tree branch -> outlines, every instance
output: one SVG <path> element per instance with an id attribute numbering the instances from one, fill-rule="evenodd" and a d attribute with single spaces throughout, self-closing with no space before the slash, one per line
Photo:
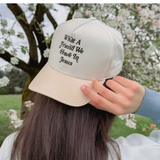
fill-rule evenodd
<path id="1" fill-rule="evenodd" d="M 45 49 L 46 51 L 47 46 L 45 42 L 45 38 L 42 28 L 40 27 L 40 23 L 44 20 L 43 16 L 44 17 L 45 10 L 46 10 L 45 6 L 41 4 L 37 4 L 36 9 L 36 11 L 34 16 L 30 24 L 30 29 L 31 27 L 34 32 L 37 39 L 39 48 L 40 50 L 41 56 L 41 60 L 39 65 L 38 66 L 39 70 L 40 69 L 44 66 L 47 61 L 47 57 L 46 59 L 43 55 Z"/>
<path id="2" fill-rule="evenodd" d="M 19 23 L 23 29 L 27 37 L 29 44 L 29 56 L 30 54 L 29 64 L 30 64 L 35 67 L 37 66 L 38 62 L 38 58 L 37 47 L 35 38 L 32 32 L 29 27 L 29 25 L 26 18 L 24 13 L 22 9 L 21 9 L 19 5 L 15 4 L 7 4 L 8 7 L 12 12 Z"/>
<path id="3" fill-rule="evenodd" d="M 20 59 L 16 57 L 19 61 L 20 62 L 16 65 L 13 66 L 15 66 L 32 75 L 35 75 L 35 70 L 36 72 L 37 73 L 38 73 L 35 68 L 31 67 L 31 66 Z M 0 58 L 1 58 L 6 61 L 10 63 L 12 57 L 15 57 L 9 53 L 10 52 L 5 51 L 5 54 L 1 54 L 0 52 Z"/>
<path id="4" fill-rule="evenodd" d="M 70 5 L 70 11 L 67 17 L 67 21 L 68 20 L 72 19 L 73 15 L 76 9 L 77 11 L 78 7 L 78 4 L 76 4 L 73 6 Z"/>
<path id="5" fill-rule="evenodd" d="M 59 5 L 66 6 L 70 8 L 70 4 L 66 3 L 58 3 Z"/>
<path id="6" fill-rule="evenodd" d="M 48 8 L 46 8 L 44 4 L 40 4 L 45 8 L 45 12 L 48 18 L 53 26 L 54 29 L 56 29 L 58 25 L 57 23 L 51 14 Z"/>

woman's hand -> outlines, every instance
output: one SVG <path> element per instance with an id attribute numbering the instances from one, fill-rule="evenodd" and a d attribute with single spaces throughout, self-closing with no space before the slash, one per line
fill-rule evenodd
<path id="1" fill-rule="evenodd" d="M 111 90 L 110 90 L 106 88 L 97 80 L 93 81 L 93 84 L 92 84 L 94 88 L 99 94 L 96 93 L 88 87 L 86 86 L 81 86 L 83 93 L 91 99 L 90 104 L 97 108 L 98 109 L 104 110 L 112 113 L 116 115 L 119 115 L 131 113 L 135 112 L 140 106 L 142 101 L 145 94 L 145 89 L 141 85 L 134 81 L 118 76 L 112 79 L 107 81 L 106 84 Z"/>

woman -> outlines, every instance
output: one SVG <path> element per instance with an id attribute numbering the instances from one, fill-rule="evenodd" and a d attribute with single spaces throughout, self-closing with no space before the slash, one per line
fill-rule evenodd
<path id="1" fill-rule="evenodd" d="M 120 33 L 114 29 L 107 26 L 94 18 L 89 19 L 76 19 L 68 21 L 58 26 L 54 34 L 52 42 L 49 60 L 32 82 L 29 87 L 32 90 L 38 93 L 36 97 L 34 106 L 24 124 L 19 131 L 9 136 L 4 142 L 0 151 L 0 158 L 10 160 L 73 160 L 91 160 L 132 159 L 146 159 L 151 157 L 147 155 L 149 147 L 144 150 L 144 154 L 142 148 L 137 149 L 140 140 L 146 143 L 146 137 L 136 134 L 132 135 L 129 139 L 121 137 L 119 139 L 115 140 L 108 136 L 108 133 L 114 119 L 115 115 L 111 113 L 94 108 L 89 104 L 90 100 L 80 89 L 80 86 L 84 85 L 92 88 L 92 83 L 96 78 L 100 84 L 106 84 L 104 80 L 117 76 L 121 70 L 123 62 L 123 39 Z M 148 145 L 153 147 L 157 154 L 151 154 L 154 160 L 158 157 L 160 153 L 156 151 L 160 149 L 160 144 L 153 139 L 151 134 L 151 139 Z M 99 100 L 99 104 L 103 103 Z"/>

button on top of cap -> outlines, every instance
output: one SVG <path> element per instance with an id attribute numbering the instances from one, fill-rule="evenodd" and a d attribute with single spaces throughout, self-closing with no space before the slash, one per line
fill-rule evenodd
<path id="1" fill-rule="evenodd" d="M 95 17 L 91 17 L 88 19 L 95 20 L 97 19 Z"/>

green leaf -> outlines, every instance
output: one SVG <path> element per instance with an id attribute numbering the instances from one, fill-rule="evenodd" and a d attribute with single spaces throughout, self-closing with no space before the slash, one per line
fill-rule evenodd
<path id="1" fill-rule="evenodd" d="M 22 53 L 26 54 L 26 50 L 23 48 L 21 48 Z"/>
<path id="2" fill-rule="evenodd" d="M 155 41 L 154 45 L 157 47 L 159 47 L 160 45 L 160 38 L 157 38 Z"/>
<path id="3" fill-rule="evenodd" d="M 160 38 L 158 38 L 154 41 L 160 41 Z"/>
<path id="4" fill-rule="evenodd" d="M 150 47 L 150 46 L 151 45 L 147 44 L 143 47 L 146 49 Z"/>
<path id="5" fill-rule="evenodd" d="M 44 44 L 44 42 L 48 44 L 49 43 L 51 42 L 52 38 L 50 36 L 49 38 L 43 41 Z"/>
<path id="6" fill-rule="evenodd" d="M 22 46 L 21 44 L 21 52 L 25 54 L 29 51 L 28 50 L 27 46 Z"/>
<path id="7" fill-rule="evenodd" d="M 150 22 L 147 22 L 146 25 L 149 26 L 153 23 Z"/>

